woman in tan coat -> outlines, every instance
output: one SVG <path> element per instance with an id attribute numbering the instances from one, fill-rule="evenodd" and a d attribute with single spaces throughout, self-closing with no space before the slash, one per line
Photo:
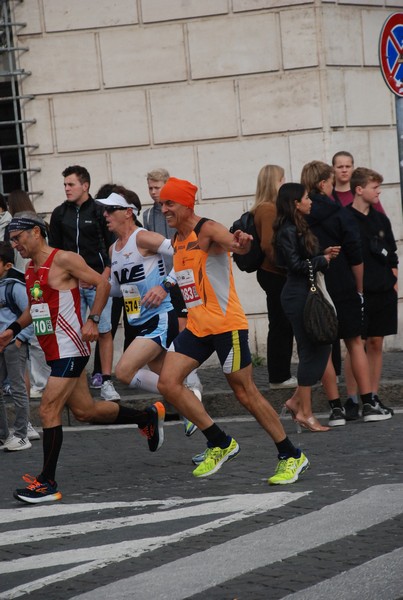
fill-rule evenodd
<path id="1" fill-rule="evenodd" d="M 266 294 L 267 307 L 269 323 L 267 342 L 267 365 L 270 385 L 271 389 L 295 388 L 297 384 L 296 378 L 291 376 L 290 367 L 293 345 L 293 333 L 291 325 L 283 311 L 280 300 L 280 295 L 286 280 L 286 271 L 275 266 L 272 242 L 273 232 L 273 224 L 276 217 L 276 202 L 278 190 L 284 182 L 284 169 L 276 165 L 264 165 L 258 174 L 255 202 L 251 209 L 265 258 L 257 273 L 257 281 Z"/>

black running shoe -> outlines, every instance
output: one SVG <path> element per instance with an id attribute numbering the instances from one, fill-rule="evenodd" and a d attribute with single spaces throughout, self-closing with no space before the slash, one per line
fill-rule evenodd
<path id="1" fill-rule="evenodd" d="M 161 402 L 157 402 L 145 410 L 149 416 L 148 424 L 143 428 L 138 427 L 141 434 L 148 438 L 149 451 L 153 452 L 157 451 L 162 445 L 164 440 L 164 434 L 163 427 L 165 415 L 165 408 Z"/>
<path id="2" fill-rule="evenodd" d="M 380 405 L 379 401 L 374 405 L 367 403 L 363 405 L 363 418 L 364 422 L 372 422 L 386 420 L 391 418 L 394 412 L 390 409 Z"/>
<path id="3" fill-rule="evenodd" d="M 331 412 L 329 417 L 328 426 L 331 427 L 342 426 L 346 424 L 346 422 L 345 413 L 343 408 L 335 407 L 331 410 Z"/>
<path id="4" fill-rule="evenodd" d="M 377 403 L 378 401 L 379 406 L 383 409 L 390 412 L 393 417 L 394 414 L 394 410 L 391 408 L 384 405 L 376 394 L 375 396 L 374 394 L 373 398 Z"/>
<path id="5" fill-rule="evenodd" d="M 344 405 L 345 416 L 345 420 L 347 421 L 351 421 L 356 420 L 359 418 L 359 405 L 356 403 L 350 398 L 348 398 Z"/>
<path id="6" fill-rule="evenodd" d="M 57 489 L 57 483 L 53 481 L 53 485 L 49 482 L 40 482 L 34 477 L 27 474 L 23 476 L 23 480 L 29 484 L 26 488 L 16 489 L 13 494 L 15 499 L 31 504 L 35 504 L 49 502 L 54 502 L 62 499 L 62 493 Z"/>

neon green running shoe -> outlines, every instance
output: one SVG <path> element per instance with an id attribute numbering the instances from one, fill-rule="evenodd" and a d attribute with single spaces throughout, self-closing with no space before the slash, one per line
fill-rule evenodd
<path id="1" fill-rule="evenodd" d="M 234 438 L 230 438 L 230 443 L 228 447 L 223 449 L 219 447 L 207 448 L 205 455 L 205 459 L 201 462 L 193 472 L 194 477 L 206 477 L 211 475 L 220 469 L 223 463 L 236 457 L 240 451 L 240 447 Z"/>
<path id="2" fill-rule="evenodd" d="M 293 483 L 298 480 L 300 474 L 304 472 L 309 466 L 309 462 L 306 456 L 301 451 L 301 456 L 297 458 L 290 457 L 290 458 L 280 460 L 278 464 L 274 475 L 268 479 L 268 483 L 272 485 L 283 485 Z"/>

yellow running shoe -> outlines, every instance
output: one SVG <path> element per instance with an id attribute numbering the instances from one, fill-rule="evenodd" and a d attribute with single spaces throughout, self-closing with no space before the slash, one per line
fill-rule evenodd
<path id="1" fill-rule="evenodd" d="M 193 472 L 194 477 L 206 477 L 213 474 L 220 469 L 223 463 L 236 457 L 240 451 L 240 447 L 234 438 L 229 438 L 230 442 L 228 447 L 223 449 L 219 447 L 207 448 L 205 455 L 205 459 L 201 462 Z"/>
<path id="2" fill-rule="evenodd" d="M 275 474 L 267 480 L 270 485 L 281 485 L 293 483 L 298 480 L 300 474 L 304 472 L 309 466 L 309 462 L 306 456 L 302 452 L 299 458 L 290 457 L 290 458 L 280 460 L 277 466 Z"/>

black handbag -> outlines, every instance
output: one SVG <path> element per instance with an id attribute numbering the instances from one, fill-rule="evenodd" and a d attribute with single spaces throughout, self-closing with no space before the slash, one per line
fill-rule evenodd
<path id="1" fill-rule="evenodd" d="M 311 342 L 320 345 L 329 345 L 335 342 L 338 336 L 338 322 L 336 312 L 334 307 L 324 296 L 322 292 L 316 284 L 311 261 L 307 260 L 309 271 L 309 275 L 310 287 L 304 308 L 303 316 L 304 326 L 307 335 Z"/>

